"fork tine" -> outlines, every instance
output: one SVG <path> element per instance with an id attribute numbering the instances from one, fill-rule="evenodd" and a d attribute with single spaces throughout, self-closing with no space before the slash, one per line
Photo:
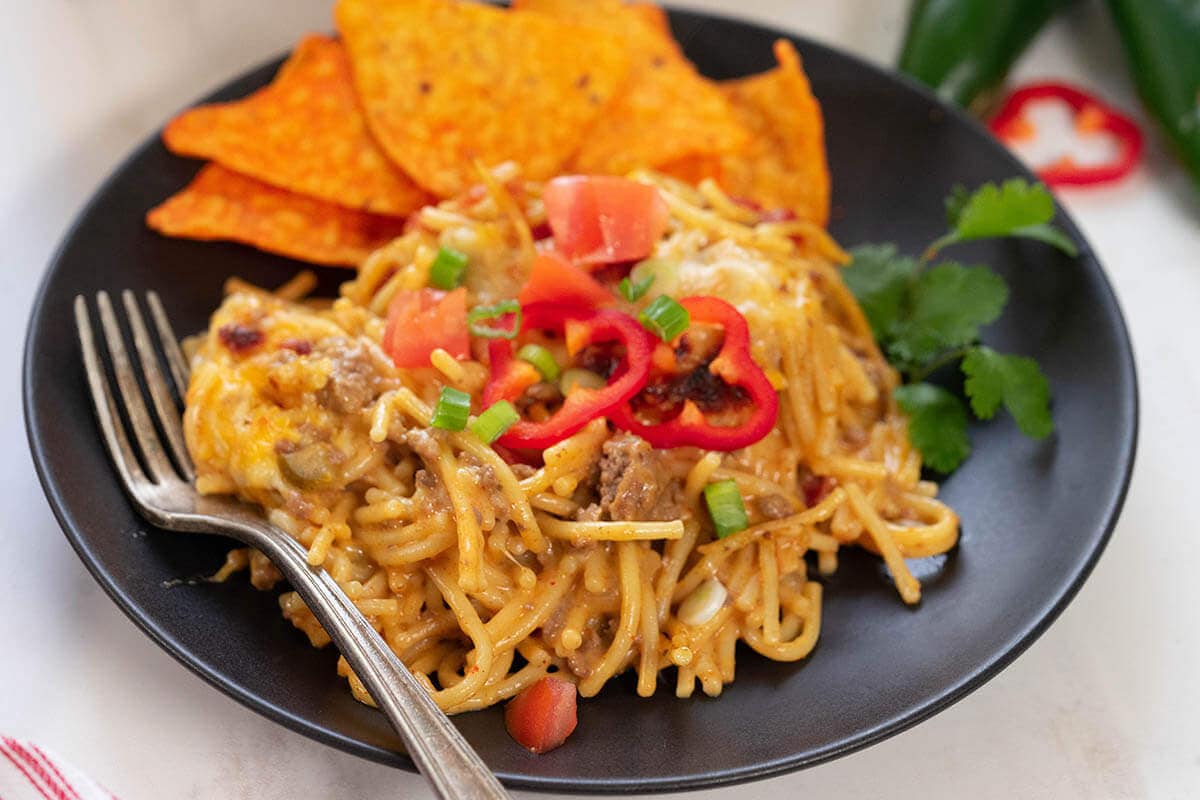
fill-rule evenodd
<path id="1" fill-rule="evenodd" d="M 178 395 L 181 400 L 185 399 L 189 378 L 189 368 L 179 346 L 177 337 L 174 333 L 157 292 L 151 290 L 146 293 L 146 297 L 171 374 Z"/>
<path id="2" fill-rule="evenodd" d="M 183 476 L 190 481 L 194 479 L 194 469 L 185 445 L 179 412 L 170 395 L 170 391 L 160 369 L 158 358 L 148 333 L 140 308 L 132 291 L 126 289 L 121 296 L 129 319 L 135 345 L 144 376 L 160 426 L 165 433 L 177 466 Z"/>
<path id="3" fill-rule="evenodd" d="M 75 297 L 74 310 L 77 328 L 86 374 L 94 409 L 109 453 L 127 490 L 132 494 L 138 484 L 147 482 L 126 435 L 98 352 L 86 302 L 82 294 Z"/>
<path id="4" fill-rule="evenodd" d="M 104 290 L 96 294 L 101 323 L 121 397 L 131 425 L 133 437 L 137 440 L 148 471 L 153 479 L 160 483 L 175 477 L 173 468 L 159 441 L 157 432 L 150 417 L 121 333 L 109 296 Z"/>

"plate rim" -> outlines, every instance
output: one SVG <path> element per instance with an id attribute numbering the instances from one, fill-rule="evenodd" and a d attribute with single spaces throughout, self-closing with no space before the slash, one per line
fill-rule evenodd
<path id="1" fill-rule="evenodd" d="M 1140 393 L 1137 368 L 1128 324 L 1107 271 L 1076 221 L 1054 196 L 1057 218 L 1079 246 L 1079 257 L 1086 260 L 1085 268 L 1099 279 L 1105 315 L 1112 317 L 1119 361 L 1128 373 L 1125 402 L 1129 409 L 1128 431 L 1120 441 L 1123 466 L 1118 486 L 1103 511 L 1102 532 L 1086 558 L 1074 565 L 1068 580 L 1032 624 L 1015 634 L 996 655 L 924 704 L 821 749 L 743 766 L 681 776 L 571 780 L 518 773 L 496 772 L 507 787 L 546 792 L 615 794 L 619 793 L 683 791 L 724 786 L 776 776 L 821 764 L 866 748 L 902 732 L 948 708 L 992 679 L 1020 656 L 1058 619 L 1089 577 L 1110 542 L 1128 494 L 1136 460 L 1140 423 Z M 89 195 L 62 234 L 39 279 L 26 326 L 21 369 L 21 396 L 25 430 L 37 477 L 57 523 L 89 573 L 130 621 L 179 663 L 219 691 L 266 718 L 308 738 L 375 762 L 415 772 L 415 766 L 406 753 L 373 745 L 323 727 L 268 702 L 212 670 L 192 656 L 188 648 L 143 614 L 108 572 L 100 568 L 86 537 L 68 518 L 62 494 L 48 468 L 33 398 L 34 327 L 44 314 L 48 286 L 69 243 L 107 190 L 161 133 L 161 125 L 135 143 Z M 922 97 L 978 135 L 989 136 L 984 126 L 962 109 L 947 103 L 917 80 L 844 49 L 782 27 L 724 13 L 663 5 L 671 18 L 747 28 L 772 37 L 790 39 L 801 50 L 833 55 Z M 230 84 L 282 61 L 290 50 L 264 60 L 229 77 L 184 108 L 208 102 Z M 1006 148 L 1004 154 L 1017 175 L 1029 175 L 1029 170 Z"/>

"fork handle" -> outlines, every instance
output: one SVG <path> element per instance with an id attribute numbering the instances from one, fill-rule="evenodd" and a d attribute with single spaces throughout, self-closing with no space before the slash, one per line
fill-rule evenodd
<path id="1" fill-rule="evenodd" d="M 251 514 L 229 521 L 241 539 L 264 553 L 298 592 L 398 732 L 419 771 L 431 783 L 438 797 L 448 800 L 494 800 L 511 797 L 433 699 L 325 570 L 307 564 L 307 551 L 288 534 Z"/>

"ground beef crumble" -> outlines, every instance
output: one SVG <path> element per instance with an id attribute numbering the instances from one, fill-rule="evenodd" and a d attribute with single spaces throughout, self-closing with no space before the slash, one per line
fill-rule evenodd
<path id="1" fill-rule="evenodd" d="M 632 434 L 622 433 L 610 439 L 603 445 L 600 463 L 599 508 L 611 520 L 625 520 L 663 521 L 680 518 L 678 488 L 670 478 L 662 455 L 644 440 Z"/>
<path id="2" fill-rule="evenodd" d="M 768 519 L 781 519 L 794 513 L 791 503 L 782 495 L 772 494 L 756 498 L 755 505 L 761 515 Z"/>
<path id="3" fill-rule="evenodd" d="M 369 355 L 358 342 L 342 337 L 333 337 L 321 343 L 320 352 L 333 360 L 333 369 L 327 383 L 318 396 L 318 401 L 327 408 L 340 413 L 356 413 L 373 401 L 381 391 L 379 375 Z"/>

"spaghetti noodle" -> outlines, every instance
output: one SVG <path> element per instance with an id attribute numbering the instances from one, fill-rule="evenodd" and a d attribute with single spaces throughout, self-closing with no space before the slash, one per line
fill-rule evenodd
<path id="1" fill-rule="evenodd" d="M 724 297 L 750 324 L 752 355 L 779 394 L 778 422 L 762 440 L 731 453 L 684 447 L 658 451 L 599 417 L 526 465 L 471 433 L 431 428 L 432 406 L 444 386 L 462 390 L 478 401 L 489 374 L 483 347 L 464 360 L 436 350 L 425 368 L 397 369 L 382 348 L 387 307 L 397 292 L 424 288 L 438 247 L 452 247 L 470 257 L 465 287 L 475 303 L 490 304 L 519 294 L 545 217 L 538 184 L 522 182 L 511 167 L 500 167 L 475 191 L 415 214 L 408 233 L 373 254 L 330 306 L 298 302 L 294 283 L 281 298 L 236 282 L 197 348 L 184 425 L 202 493 L 231 493 L 263 507 L 271 520 L 307 546 L 311 563 L 325 568 L 448 713 L 480 709 L 512 697 L 550 673 L 575 683 L 585 698 L 628 669 L 636 673 L 636 693 L 652 695 L 668 670 L 677 696 L 716 695 L 734 678 L 738 641 L 772 660 L 795 661 L 809 656 L 820 634 L 823 576 L 836 570 L 841 548 L 858 545 L 882 557 L 904 602 L 918 603 L 921 587 L 904 560 L 947 551 L 957 542 L 958 519 L 920 476 L 921 462 L 891 397 L 898 378 L 881 355 L 862 313 L 837 273 L 846 256 L 821 228 L 802 221 L 768 221 L 706 182 L 696 188 L 650 173 L 635 178 L 657 186 L 670 211 L 669 227 L 652 254 L 665 265 L 653 291 Z M 747 528 L 718 539 L 703 500 L 704 486 L 732 480 L 746 502 Z M 330 641 L 301 599 L 289 591 L 280 600 L 284 615 L 318 647 Z M 266 589 L 280 577 L 260 554 L 235 550 L 220 576 L 248 567 L 254 585 Z M 343 660 L 338 666 L 359 701 L 372 701 Z"/>

